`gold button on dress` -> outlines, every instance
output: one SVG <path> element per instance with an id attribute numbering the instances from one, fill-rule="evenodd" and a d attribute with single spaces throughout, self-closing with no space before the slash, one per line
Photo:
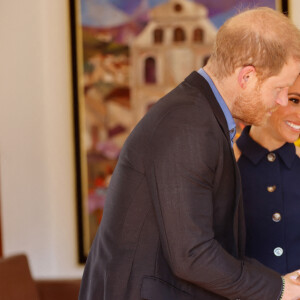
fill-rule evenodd
<path id="1" fill-rule="evenodd" d="M 281 219 L 281 214 L 279 213 L 274 213 L 272 216 L 272 220 L 275 222 L 279 222 Z"/>
<path id="2" fill-rule="evenodd" d="M 267 156 L 268 161 L 270 162 L 274 162 L 276 159 L 276 154 L 274 153 L 269 153 Z"/>
<path id="3" fill-rule="evenodd" d="M 270 192 L 270 193 L 275 191 L 276 189 L 276 185 L 272 185 L 274 186 L 269 186 L 267 187 L 267 191 Z"/>

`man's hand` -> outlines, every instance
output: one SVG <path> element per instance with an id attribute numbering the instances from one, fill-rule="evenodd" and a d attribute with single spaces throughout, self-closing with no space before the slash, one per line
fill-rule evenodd
<path id="1" fill-rule="evenodd" d="M 300 299 L 300 270 L 297 270 L 297 271 L 287 274 L 284 276 L 283 277 L 285 280 L 285 286 L 282 298 L 280 299 L 285 300 L 296 300 Z"/>

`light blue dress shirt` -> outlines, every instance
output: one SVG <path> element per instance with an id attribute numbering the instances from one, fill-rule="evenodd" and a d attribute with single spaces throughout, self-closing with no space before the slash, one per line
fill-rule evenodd
<path id="1" fill-rule="evenodd" d="M 220 106 L 225 116 L 226 121 L 228 126 L 229 133 L 231 141 L 231 145 L 233 145 L 233 140 L 235 136 L 236 132 L 236 125 L 230 111 L 229 110 L 224 100 L 220 94 L 212 80 L 206 72 L 202 68 L 198 70 L 198 73 L 203 77 L 204 77 L 210 86 L 214 95 Z"/>

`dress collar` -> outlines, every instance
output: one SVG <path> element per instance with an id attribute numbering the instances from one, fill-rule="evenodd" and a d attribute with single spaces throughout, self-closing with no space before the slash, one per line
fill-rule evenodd
<path id="1" fill-rule="evenodd" d="M 236 141 L 238 147 L 244 156 L 245 156 L 255 165 L 259 163 L 261 159 L 267 155 L 270 151 L 263 147 L 251 138 L 249 134 L 250 126 L 246 126 L 242 132 L 241 136 Z M 284 163 L 288 168 L 291 168 L 294 160 L 296 156 L 295 145 L 292 143 L 286 143 L 281 147 L 272 152 L 279 156 Z"/>

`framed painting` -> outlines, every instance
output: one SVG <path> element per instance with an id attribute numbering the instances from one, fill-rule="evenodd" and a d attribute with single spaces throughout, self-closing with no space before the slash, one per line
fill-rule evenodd
<path id="1" fill-rule="evenodd" d="M 70 0 L 74 107 L 74 121 L 76 168 L 77 204 L 79 259 L 81 263 L 85 262 L 92 242 L 102 218 L 107 188 L 123 144 L 133 128 L 155 102 L 174 87 L 192 71 L 201 68 L 208 60 L 216 32 L 226 19 L 247 7 L 264 6 L 287 11 L 287 1 L 261 0 L 229 0 L 225 1 L 211 0 L 133 0 L 129 1 L 117 0 Z"/>

